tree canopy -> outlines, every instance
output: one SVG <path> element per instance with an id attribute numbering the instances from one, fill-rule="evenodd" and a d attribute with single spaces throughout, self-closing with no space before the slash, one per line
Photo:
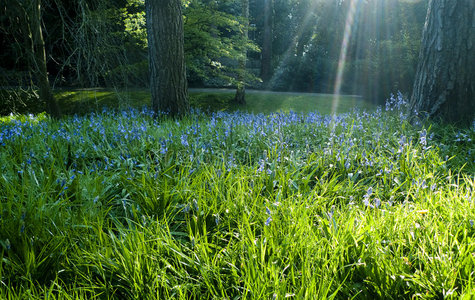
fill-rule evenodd
<path id="1" fill-rule="evenodd" d="M 192 87 L 237 87 L 241 81 L 250 88 L 286 91 L 333 93 L 337 84 L 339 93 L 362 95 L 365 99 L 382 104 L 392 93 L 401 92 L 407 96 L 412 94 L 427 9 L 429 1 L 377 0 L 345 0 L 339 1 L 317 0 L 248 0 L 249 16 L 243 16 L 242 4 L 247 1 L 235 0 L 214 1 L 208 0 L 187 0 L 181 2 L 183 19 L 186 72 L 188 85 Z M 41 28 L 44 33 L 46 65 L 51 87 L 114 87 L 119 89 L 133 87 L 146 87 L 150 85 L 148 62 L 149 55 L 145 17 L 145 0 L 87 0 L 71 1 L 41 0 Z M 27 36 L 14 16 L 17 0 L 8 0 L 2 3 L 2 15 L 0 19 L 0 46 L 4 49 L 0 55 L 0 86 L 36 87 L 40 83 L 31 73 L 31 63 L 26 58 L 27 45 L 21 38 Z M 3 113 L 20 109 L 18 103 L 11 99 L 4 106 Z M 243 69 L 239 59 L 245 51 L 247 59 Z"/>

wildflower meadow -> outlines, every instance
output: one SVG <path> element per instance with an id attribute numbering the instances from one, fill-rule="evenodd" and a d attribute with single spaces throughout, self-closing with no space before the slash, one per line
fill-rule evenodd
<path id="1" fill-rule="evenodd" d="M 399 94 L 375 111 L 357 111 L 333 116 L 314 113 L 284 113 L 258 114 L 239 112 L 192 113 L 181 119 L 172 119 L 164 115 L 155 115 L 147 109 L 111 110 L 54 120 L 44 115 L 5 118 L 0 124 L 0 299 L 402 299 L 472 299 L 475 295 L 475 128 L 460 129 L 455 127 L 406 118 L 405 100 Z"/>

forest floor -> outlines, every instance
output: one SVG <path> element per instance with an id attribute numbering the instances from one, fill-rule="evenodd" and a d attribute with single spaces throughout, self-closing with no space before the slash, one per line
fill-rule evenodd
<path id="1" fill-rule="evenodd" d="M 248 113 L 241 110 L 205 112 L 194 111 L 180 120 L 155 115 L 150 109 L 125 107 L 127 101 L 91 90 L 98 105 L 107 97 L 115 107 L 83 115 L 73 115 L 54 120 L 45 115 L 13 115 L 0 120 L 0 299 L 433 299 L 473 299 L 475 295 L 475 165 L 475 128 L 462 129 L 421 120 L 408 121 L 404 113 L 408 109 L 403 98 L 394 99 L 372 111 L 358 110 L 332 116 L 315 111 L 307 112 Z M 204 93 L 203 99 L 216 103 L 222 95 Z"/>
<path id="2" fill-rule="evenodd" d="M 246 93 L 251 94 L 261 94 L 266 95 L 275 94 L 293 96 L 302 96 L 302 95 L 318 97 L 321 96 L 334 96 L 334 94 L 324 93 L 299 92 L 295 92 L 273 91 L 261 90 L 251 89 L 246 89 Z M 236 89 L 222 88 L 189 88 L 190 93 L 235 93 Z M 362 96 L 358 95 L 342 94 L 342 96 L 354 97 L 358 98 L 362 98 Z"/>
<path id="3" fill-rule="evenodd" d="M 331 94 L 280 92 L 253 90 L 246 90 L 246 106 L 237 106 L 232 104 L 235 90 L 230 89 L 189 89 L 191 105 L 203 110 L 224 111 L 231 111 L 240 110 L 254 113 L 291 112 L 305 112 L 318 111 L 323 114 L 348 112 L 355 108 L 366 110 L 375 110 L 375 105 L 364 100 L 361 96 L 353 95 L 341 95 L 337 98 Z M 86 89 L 68 90 L 56 90 L 56 95 L 65 114 L 84 113 L 100 110 L 104 107 L 108 108 L 127 107 L 140 107 L 150 105 L 150 93 L 148 89 L 113 90 L 105 89 Z"/>

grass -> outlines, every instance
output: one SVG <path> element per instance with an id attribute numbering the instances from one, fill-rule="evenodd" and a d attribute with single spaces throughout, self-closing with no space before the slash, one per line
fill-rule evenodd
<path id="1" fill-rule="evenodd" d="M 100 111 L 104 108 L 115 109 L 122 109 L 130 107 L 134 107 L 139 108 L 150 104 L 150 91 L 143 89 L 133 89 L 120 91 L 107 89 L 83 89 L 73 90 L 69 89 L 63 90 L 59 89 L 55 91 L 55 95 L 62 109 L 65 114 L 73 114 L 77 113 L 82 114 L 96 111 Z"/>
<path id="2" fill-rule="evenodd" d="M 248 91 L 246 95 L 246 107 L 237 107 L 230 104 L 234 96 L 234 91 L 230 90 L 218 90 L 211 92 L 200 91 L 191 93 L 191 99 L 193 104 L 204 109 L 208 107 L 215 107 L 217 102 L 221 108 L 233 111 L 237 109 L 251 113 L 266 113 L 264 114 L 283 112 L 287 113 L 290 112 L 305 113 L 317 111 L 323 114 L 329 114 L 333 113 L 334 96 L 326 94 L 294 93 L 264 92 L 266 91 Z M 361 97 L 348 95 L 343 95 L 338 98 L 338 104 L 336 108 L 336 113 L 346 113 L 356 108 L 364 110 L 374 110 L 376 106 L 365 101 Z"/>
<path id="3" fill-rule="evenodd" d="M 332 95 L 298 94 L 262 93 L 264 94 L 256 93 L 258 94 L 248 94 L 247 98 L 248 103 L 246 107 L 247 112 L 256 113 L 291 112 L 306 113 L 308 112 L 317 111 L 323 114 L 331 114 L 334 98 Z M 374 110 L 375 108 L 372 104 L 365 102 L 362 98 L 354 96 L 340 96 L 338 100 L 338 105 L 336 113 L 347 113 L 356 108 L 364 110 Z"/>
<path id="4" fill-rule="evenodd" d="M 288 112 L 292 111 L 305 113 L 314 111 L 318 111 L 322 114 L 328 114 L 332 113 L 332 104 L 334 100 L 332 95 L 318 94 L 261 92 L 248 92 L 246 96 L 247 105 L 243 107 L 236 106 L 231 103 L 234 96 L 234 91 L 230 90 L 214 91 L 192 91 L 190 93 L 190 101 L 193 106 L 205 110 L 212 109 L 213 111 L 222 110 L 231 111 L 240 110 L 252 113 L 259 113 Z M 102 89 L 95 89 L 87 90 L 82 89 L 80 90 L 57 90 L 56 95 L 63 109 L 66 114 L 73 114 L 79 112 L 85 113 L 93 111 L 100 111 L 103 107 L 114 108 L 126 108 L 131 106 L 140 108 L 146 105 L 150 105 L 150 94 L 148 90 L 140 89 L 133 89 L 126 91 L 118 91 Z M 373 105 L 356 96 L 340 96 L 336 113 L 346 113 L 355 108 L 370 110 L 376 109 Z"/>
<path id="5" fill-rule="evenodd" d="M 475 243 L 475 166 L 474 131 L 427 123 L 411 126 L 402 113 L 402 98 L 396 103 L 388 103 L 387 108 L 371 112 L 356 111 L 333 118 L 319 113 L 293 113 L 253 114 L 238 112 L 195 113 L 181 120 L 169 120 L 162 116 L 155 118 L 150 111 L 133 109 L 88 114 L 55 121 L 45 116 L 27 116 L 0 121 L 0 299 L 281 299 L 436 299 L 445 298 L 470 299 L 474 297 Z"/>

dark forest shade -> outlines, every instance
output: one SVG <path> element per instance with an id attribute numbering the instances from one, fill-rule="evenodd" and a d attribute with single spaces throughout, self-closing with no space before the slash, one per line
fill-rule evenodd
<path id="1" fill-rule="evenodd" d="M 41 25 L 41 4 L 39 0 L 35 0 L 31 2 L 31 16 L 28 18 L 30 22 L 29 23 L 32 33 L 31 37 L 33 46 L 31 47 L 33 53 L 32 58 L 32 65 L 35 66 L 34 70 L 38 81 L 39 95 L 41 100 L 45 101 L 47 112 L 53 117 L 58 118 L 60 115 L 60 110 L 51 89 L 48 77 L 46 62 L 45 42 L 44 41 Z"/>
<path id="2" fill-rule="evenodd" d="M 426 112 L 430 118 L 439 118 L 447 122 L 469 124 L 475 116 L 475 30 L 475 0 L 430 0 L 420 53 L 418 67 L 411 102 L 411 111 Z"/>
<path id="3" fill-rule="evenodd" d="M 186 113 L 189 109 L 187 90 L 187 84 L 184 53 L 184 39 L 183 18 L 181 8 L 181 0 L 146 0 L 146 15 L 149 53 L 150 85 L 151 85 L 152 107 L 155 112 L 164 112 L 174 116 Z"/>
<path id="4" fill-rule="evenodd" d="M 263 37 L 261 53 L 261 79 L 267 84 L 272 75 L 272 53 L 273 23 L 273 0 L 264 0 L 264 16 L 263 33 Z"/>

